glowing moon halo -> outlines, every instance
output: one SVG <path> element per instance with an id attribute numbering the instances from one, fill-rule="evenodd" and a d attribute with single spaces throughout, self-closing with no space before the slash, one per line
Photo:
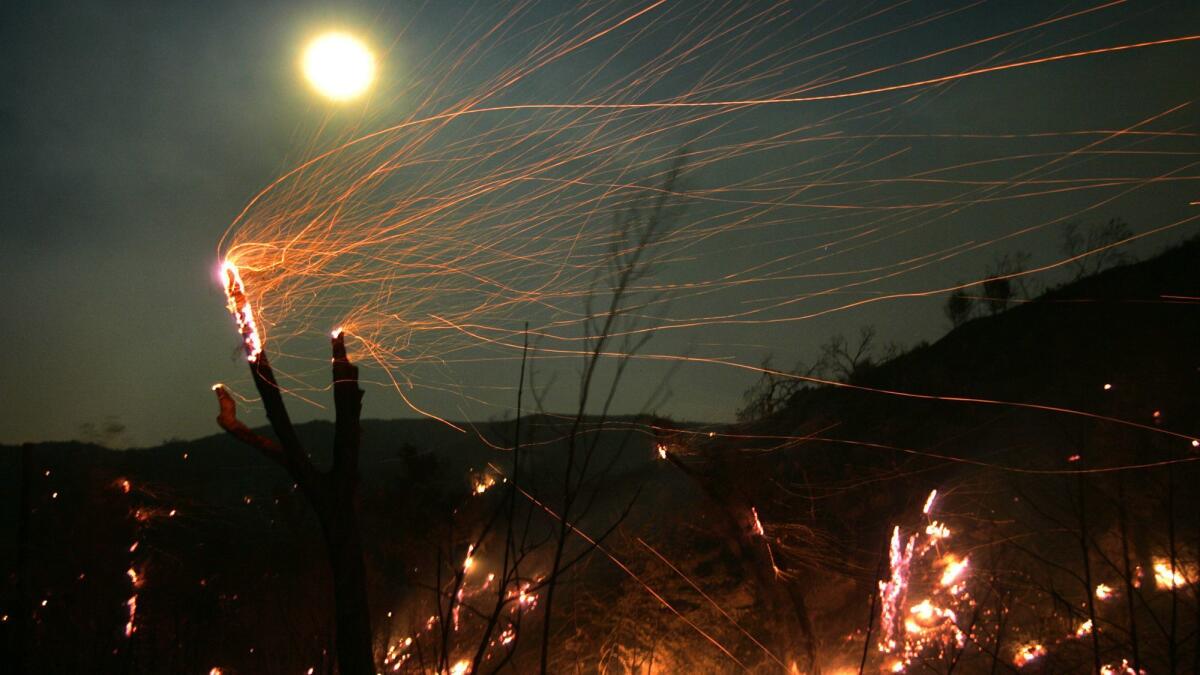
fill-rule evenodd
<path id="1" fill-rule="evenodd" d="M 347 101 L 362 95 L 374 80 L 376 67 L 374 56 L 364 43 L 351 35 L 339 32 L 332 32 L 321 35 L 310 42 L 305 49 L 302 58 L 302 67 L 305 77 L 317 92 L 334 101 Z"/>

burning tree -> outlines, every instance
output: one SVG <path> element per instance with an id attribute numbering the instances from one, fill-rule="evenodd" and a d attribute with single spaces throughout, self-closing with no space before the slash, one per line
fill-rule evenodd
<path id="1" fill-rule="evenodd" d="M 263 453 L 285 469 L 311 505 L 321 526 L 333 580 L 337 659 L 342 675 L 369 675 L 375 672 L 366 588 L 366 575 L 356 507 L 362 390 L 358 387 L 358 368 L 350 362 L 346 352 L 344 332 L 339 329 L 332 333 L 332 373 L 336 415 L 332 467 L 326 471 L 319 470 L 312 462 L 293 428 L 281 391 L 267 357 L 238 268 L 228 261 L 222 269 L 230 310 L 237 321 L 252 377 L 277 440 L 256 433 L 237 418 L 235 401 L 223 385 L 213 386 L 219 402 L 218 425 L 237 439 Z"/>

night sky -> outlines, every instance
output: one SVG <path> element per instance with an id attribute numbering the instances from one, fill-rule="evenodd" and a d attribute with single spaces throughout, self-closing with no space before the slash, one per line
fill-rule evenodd
<path id="1" fill-rule="evenodd" d="M 121 447 L 216 433 L 212 382 L 246 382 L 245 363 L 216 278 L 218 240 L 249 199 L 279 175 L 334 139 L 379 128 L 412 113 L 411 103 L 383 93 L 344 107 L 320 101 L 303 83 L 296 65 L 304 41 L 327 27 L 356 32 L 374 47 L 380 59 L 379 87 L 387 92 L 438 78 L 447 56 L 505 14 L 503 3 L 119 2 L 16 2 L 0 5 L 0 268 L 10 297 L 3 321 L 8 354 L 0 384 L 0 443 L 83 438 Z M 1002 134 L 1123 129 L 1190 101 L 1142 129 L 1200 133 L 1200 40 L 978 76 L 945 87 L 910 90 L 841 102 L 761 106 L 732 116 L 730 133 L 749 140 L 792 127 L 805 115 L 820 117 L 857 107 L 868 113 L 823 128 L 841 133 L 910 135 L 863 146 L 873 157 L 894 156 L 853 174 L 858 178 L 904 177 L 934 167 L 1020 152 L 1022 140 L 1000 139 L 947 143 L 911 137 L 923 134 Z M 759 48 L 774 53 L 804 41 L 795 55 L 816 54 L 953 8 L 961 11 L 918 28 L 837 52 L 837 66 L 821 71 L 820 58 L 772 73 L 767 89 L 784 90 L 788 79 L 868 70 L 1102 3 L 993 2 L 828 3 L 760 3 L 804 18 L 766 37 Z M 1200 33 L 1200 2 L 1132 2 L 821 92 L 894 84 L 1008 61 Z M 938 296 L 880 302 L 800 321 L 675 332 L 656 345 L 657 351 L 726 356 L 754 365 L 770 354 L 779 366 L 810 358 L 829 335 L 874 323 L 884 338 L 907 344 L 938 337 L 948 328 Z M 826 271 L 860 268 L 1015 233 L 1025 225 L 1068 214 L 1119 194 L 1128 184 L 972 206 L 891 239 L 850 250 L 818 267 Z M 1088 221 L 1121 216 L 1139 233 L 1195 215 L 1200 138 L 1176 136 L 1163 139 L 1117 139 L 1105 148 L 1150 147 L 1171 154 L 1116 156 L 1065 166 L 1054 178 L 1109 176 L 1144 178 L 1170 173 L 1182 179 L 1148 185 L 1090 211 Z M 653 52 L 655 39 L 688 39 L 689 13 L 717 26 L 722 2 L 668 2 L 545 72 L 513 95 L 524 102 L 569 103 L 581 97 L 570 84 L 606 54 L 620 52 L 610 68 L 634 67 Z M 977 278 L 996 255 L 1017 248 L 1031 252 L 1034 266 L 1054 262 L 1061 228 L 1055 226 L 955 256 L 869 287 L 872 293 L 923 291 Z M 671 398 L 662 411 L 697 420 L 729 420 L 755 374 L 732 369 L 685 367 L 673 373 Z M 516 22 L 536 37 L 539 23 L 581 16 L 591 9 L 611 18 L 646 4 L 542 2 L 527 6 Z M 701 171 L 691 180 L 704 189 L 753 180 L 797 158 L 784 156 Z M 749 235 L 727 255 L 744 266 L 767 254 L 751 245 L 759 235 L 775 256 L 805 220 L 798 214 L 766 234 Z M 528 37 L 499 44 L 485 63 L 455 77 L 455 87 L 493 74 L 533 45 Z M 366 417 L 412 416 L 392 393 L 368 390 Z M 1130 250 L 1144 256 L 1198 231 L 1194 222 L 1147 237 Z M 504 413 L 432 396 L 422 402 L 448 416 L 485 418 Z M 1069 152 L 1096 140 L 1095 136 L 1037 140 L 1034 152 Z M 900 203 L 923 196 L 898 183 L 869 197 Z M 652 389 L 665 369 L 644 368 L 630 378 L 633 392 Z M 802 284 L 779 281 L 754 292 L 764 297 L 799 292 Z M 481 372 L 498 383 L 515 377 L 509 362 Z M 564 409 L 570 400 L 565 387 L 548 404 Z M 319 409 L 296 407 L 300 419 L 327 415 Z M 1063 280 L 1060 270 L 1037 276 L 1044 285 Z M 808 281 L 802 291 L 819 290 L 826 281 Z M 637 37 L 654 20 L 654 39 Z M 712 67 L 701 52 L 695 68 Z M 954 177 L 984 176 L 966 168 Z M 672 75 L 660 85 L 669 96 Z"/>

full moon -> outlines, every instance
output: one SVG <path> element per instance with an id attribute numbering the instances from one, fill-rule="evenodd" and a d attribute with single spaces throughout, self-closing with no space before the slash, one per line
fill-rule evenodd
<path id="1" fill-rule="evenodd" d="M 375 76 L 375 58 L 364 42 L 346 33 L 335 32 L 321 35 L 310 42 L 304 50 L 302 65 L 304 75 L 317 92 L 334 101 L 347 101 L 362 95 L 373 81 Z"/>

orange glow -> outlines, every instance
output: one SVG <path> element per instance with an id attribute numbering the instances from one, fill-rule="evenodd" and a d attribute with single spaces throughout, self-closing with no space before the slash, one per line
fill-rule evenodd
<path id="1" fill-rule="evenodd" d="M 847 51 L 943 18 L 938 14 L 804 57 L 791 49 L 749 56 L 742 43 L 792 20 L 779 6 L 747 14 L 726 27 L 719 18 L 696 17 L 695 29 L 672 44 L 654 44 L 658 59 L 616 74 L 596 70 L 595 91 L 561 92 L 561 101 L 521 98 L 540 70 L 586 48 L 614 54 L 636 50 L 646 30 L 678 4 L 656 0 L 632 8 L 608 2 L 530 44 L 502 74 L 486 75 L 469 69 L 495 46 L 485 39 L 461 45 L 472 56 L 461 61 L 431 56 L 413 69 L 429 75 L 415 82 L 399 117 L 380 129 L 372 118 L 319 148 L 252 198 L 217 245 L 223 283 L 249 359 L 254 362 L 268 337 L 281 356 L 309 357 L 288 345 L 334 326 L 353 328 L 358 359 L 378 368 L 378 384 L 392 388 L 412 411 L 445 420 L 419 399 L 457 395 L 483 414 L 508 404 L 506 387 L 470 379 L 475 363 L 519 361 L 524 320 L 547 363 L 566 363 L 588 352 L 578 331 L 579 307 L 612 257 L 633 251 L 599 223 L 629 212 L 646 195 L 703 204 L 708 212 L 680 217 L 644 247 L 645 259 L 688 282 L 645 279 L 630 291 L 647 302 L 644 324 L 617 327 L 615 338 L 657 331 L 702 334 L 718 326 L 758 328 L 796 323 L 873 304 L 939 296 L 961 286 L 918 287 L 907 280 L 912 274 L 1003 242 L 1017 231 L 982 241 L 957 242 L 873 265 L 852 262 L 854 251 L 890 241 L 956 211 L 1002 200 L 1027 200 L 1061 192 L 1102 192 L 1087 208 L 1155 181 L 1191 180 L 1193 176 L 1052 176 L 1066 160 L 1118 151 L 1100 145 L 1120 137 L 1173 133 L 1144 127 L 1177 108 L 1112 129 L 956 133 L 934 130 L 902 134 L 849 133 L 842 123 L 864 114 L 853 105 L 879 105 L 873 116 L 901 106 L 885 95 L 902 91 L 917 98 L 945 84 L 1053 63 L 1194 42 L 1190 35 L 1062 53 L 1012 54 L 988 65 L 945 64 L 942 57 L 1103 10 L 1108 2 L 983 36 L 854 71 L 840 61 Z M 973 143 L 979 138 L 1054 146 L 999 151 L 915 173 L 882 170 L 908 149 L 874 149 L 881 143 Z M 625 353 L 615 348 L 599 355 L 636 358 L 649 366 L 713 366 L 767 374 L 755 352 L 729 345 L 729 355 Z M 733 123 L 745 109 L 785 106 L 789 109 L 842 100 L 847 110 L 800 117 L 766 138 Z M 786 173 L 761 171 L 734 185 L 684 182 L 690 168 L 718 175 L 732 165 L 770 164 L 772 152 L 812 154 L 814 165 Z M 877 389 L 788 374 L 798 380 L 883 394 L 972 405 L 983 403 L 1078 415 L 1052 406 Z M 702 83 L 648 95 L 704 54 L 718 64 Z M 706 142 L 687 158 L 679 186 L 664 184 L 680 132 L 697 133 Z M 809 224 L 804 235 L 771 234 L 755 244 L 757 258 L 743 257 L 745 233 L 797 222 Z M 291 393 L 323 388 L 307 368 L 278 372 Z M 918 200 L 874 191 L 912 184 L 937 193 Z M 1031 160 L 1035 166 L 984 179 L 973 166 L 1022 166 Z M 805 286 L 805 292 L 776 298 L 765 290 L 785 283 Z M 931 77 L 916 79 L 899 73 L 920 61 L 934 70 Z M 1052 228 L 1072 213 L 1048 217 L 1018 233 Z M 506 34 L 511 17 L 500 16 L 487 35 Z M 1069 260 L 1052 260 L 1028 276 L 1071 264 Z M 706 130 L 728 126 L 728 137 Z M 1077 136 L 1083 144 L 1059 147 Z"/>
<path id="2" fill-rule="evenodd" d="M 932 508 L 938 492 L 935 488 L 929 494 L 925 502 L 923 507 L 922 512 L 927 515 L 929 514 Z"/>
<path id="3" fill-rule="evenodd" d="M 239 331 L 242 336 L 245 352 L 249 361 L 255 362 L 262 351 L 262 342 L 251 305 L 245 294 L 245 288 L 239 269 L 233 262 L 226 260 L 222 265 L 221 270 L 228 302 L 228 309 L 235 318 Z"/>
<path id="4" fill-rule="evenodd" d="M 958 581 L 969 564 L 969 558 L 964 557 L 962 560 L 958 560 L 952 555 L 947 555 L 943 561 L 945 565 L 945 570 L 941 576 L 940 583 L 943 586 L 951 586 Z"/>
<path id="5" fill-rule="evenodd" d="M 751 506 L 752 524 L 752 531 L 759 536 L 765 536 L 765 531 L 755 508 Z"/>
<path id="6" fill-rule="evenodd" d="M 125 625 L 124 633 L 127 638 L 132 636 L 136 631 L 137 598 L 138 596 L 134 593 L 126 602 L 128 615 L 128 619 Z"/>
<path id="7" fill-rule="evenodd" d="M 1022 667 L 1040 658 L 1046 654 L 1046 650 L 1043 645 L 1036 643 L 1031 643 L 1018 648 L 1013 660 L 1014 664 L 1018 667 Z"/>
<path id="8" fill-rule="evenodd" d="M 931 539 L 938 540 L 946 539 L 951 536 L 951 532 L 949 528 L 943 524 L 937 521 L 933 521 L 926 527 L 925 532 Z"/>
<path id="9" fill-rule="evenodd" d="M 1160 557 L 1156 556 L 1153 561 L 1153 568 L 1156 587 L 1160 589 L 1175 589 L 1194 584 L 1197 578 L 1196 567 L 1195 563 L 1185 563 L 1177 558 L 1173 566 L 1169 557 Z"/>

